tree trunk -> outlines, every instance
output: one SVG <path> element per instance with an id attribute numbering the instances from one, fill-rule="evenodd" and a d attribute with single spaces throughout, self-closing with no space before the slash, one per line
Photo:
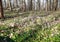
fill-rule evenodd
<path id="1" fill-rule="evenodd" d="M 52 5 L 51 0 L 50 1 L 50 12 L 51 10 L 51 3 Z"/>
<path id="2" fill-rule="evenodd" d="M 30 0 L 28 1 L 29 5 L 29 9 L 31 12 L 32 8 L 32 0 Z"/>
<path id="3" fill-rule="evenodd" d="M 0 18 L 4 18 L 3 11 L 2 0 L 0 0 Z"/>
<path id="4" fill-rule="evenodd" d="M 19 7 L 18 4 L 18 0 L 16 0 L 16 6 Z"/>
<path id="5" fill-rule="evenodd" d="M 58 0 L 53 0 L 53 10 L 56 11 L 58 6 Z"/>
<path id="6" fill-rule="evenodd" d="M 46 11 L 48 11 L 48 0 L 46 0 Z"/>
<path id="7" fill-rule="evenodd" d="M 55 5 L 53 6 L 55 6 L 54 10 L 56 11 L 58 6 L 58 0 L 55 0 Z"/>
<path id="8" fill-rule="evenodd" d="M 12 11 L 12 7 L 11 0 L 9 0 L 10 10 L 11 11 Z"/>
<path id="9" fill-rule="evenodd" d="M 22 0 L 22 7 L 21 7 L 23 12 L 27 11 L 26 10 L 26 4 L 25 0 Z"/>
<path id="10" fill-rule="evenodd" d="M 5 10 L 7 8 L 6 5 L 6 0 L 4 0 Z"/>
<path id="11" fill-rule="evenodd" d="M 40 11 L 40 0 L 38 0 L 38 8 Z"/>

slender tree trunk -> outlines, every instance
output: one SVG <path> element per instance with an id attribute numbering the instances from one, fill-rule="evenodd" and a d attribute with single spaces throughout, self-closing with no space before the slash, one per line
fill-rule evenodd
<path id="1" fill-rule="evenodd" d="M 7 8 L 9 8 L 12 12 L 12 5 L 11 0 L 7 0 Z"/>
<path id="2" fill-rule="evenodd" d="M 50 12 L 51 10 L 51 0 L 50 1 Z"/>
<path id="3" fill-rule="evenodd" d="M 29 9 L 31 12 L 32 8 L 32 0 L 29 0 L 28 4 L 29 2 Z"/>
<path id="4" fill-rule="evenodd" d="M 4 18 L 3 11 L 2 0 L 0 0 L 0 18 Z"/>
<path id="5" fill-rule="evenodd" d="M 9 0 L 10 8 L 11 12 L 12 11 L 12 7 L 11 0 Z"/>
<path id="6" fill-rule="evenodd" d="M 52 0 L 52 4 L 50 5 L 52 5 L 52 9 L 51 9 L 53 12 L 54 8 L 54 0 Z"/>
<path id="7" fill-rule="evenodd" d="M 26 4 L 25 0 L 23 0 L 23 11 L 26 11 Z"/>
<path id="8" fill-rule="evenodd" d="M 32 10 L 35 11 L 35 0 L 33 0 L 32 6 Z"/>
<path id="9" fill-rule="evenodd" d="M 40 11 L 40 0 L 38 0 L 38 8 Z"/>
<path id="10" fill-rule="evenodd" d="M 48 0 L 46 0 L 46 11 L 48 11 Z"/>
<path id="11" fill-rule="evenodd" d="M 6 5 L 6 0 L 4 0 L 5 10 L 7 8 Z"/>
<path id="12" fill-rule="evenodd" d="M 58 7 L 58 0 L 56 0 L 56 4 L 55 9 L 56 11 Z"/>
<path id="13" fill-rule="evenodd" d="M 18 0 L 16 0 L 16 6 L 19 7 L 18 2 Z"/>
<path id="14" fill-rule="evenodd" d="M 58 0 L 54 0 L 53 3 L 54 3 L 53 8 L 54 11 L 56 11 L 58 6 Z"/>
<path id="15" fill-rule="evenodd" d="M 47 3 L 46 9 L 47 11 L 51 11 L 51 0 L 46 0 L 46 5 Z"/>

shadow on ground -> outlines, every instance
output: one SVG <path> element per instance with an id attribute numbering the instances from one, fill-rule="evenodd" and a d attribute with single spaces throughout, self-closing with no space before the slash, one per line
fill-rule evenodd
<path id="1" fill-rule="evenodd" d="M 0 36 L 0 42 L 15 42 L 13 40 L 8 37 L 4 37 Z"/>

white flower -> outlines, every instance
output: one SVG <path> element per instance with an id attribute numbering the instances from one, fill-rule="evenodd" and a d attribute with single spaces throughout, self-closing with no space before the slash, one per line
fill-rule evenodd
<path id="1" fill-rule="evenodd" d="M 54 34 L 51 34 L 51 36 L 54 36 Z"/>
<path id="2" fill-rule="evenodd" d="M 58 32 L 57 34 L 59 34 Z"/>
<path id="3" fill-rule="evenodd" d="M 59 27 L 57 26 L 54 28 L 57 29 Z"/>
<path id="4" fill-rule="evenodd" d="M 52 31 L 54 30 L 53 28 Z"/>
<path id="5" fill-rule="evenodd" d="M 46 37 L 43 38 L 46 39 Z"/>
<path id="6" fill-rule="evenodd" d="M 13 34 L 12 32 L 10 35 L 10 39 L 13 35 Z"/>
<path id="7" fill-rule="evenodd" d="M 3 36 L 3 34 L 0 35 Z"/>
<path id="8" fill-rule="evenodd" d="M 14 27 L 15 24 L 14 23 L 10 23 L 9 25 L 10 27 Z"/>

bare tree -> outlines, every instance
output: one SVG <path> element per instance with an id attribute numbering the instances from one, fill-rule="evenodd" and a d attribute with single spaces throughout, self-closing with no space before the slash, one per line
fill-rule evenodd
<path id="1" fill-rule="evenodd" d="M 23 11 L 26 11 L 26 4 L 25 0 L 23 0 Z"/>
<path id="2" fill-rule="evenodd" d="M 12 10 L 12 5 L 11 1 L 13 0 L 9 0 L 10 8 L 11 12 Z"/>
<path id="3" fill-rule="evenodd" d="M 48 0 L 46 0 L 46 11 L 48 11 Z"/>
<path id="4" fill-rule="evenodd" d="M 56 11 L 58 6 L 58 0 L 54 0 L 54 11 Z"/>
<path id="5" fill-rule="evenodd" d="M 50 9 L 51 12 L 51 8 L 52 7 L 51 3 L 52 5 L 51 0 L 48 1 L 50 1 L 49 5 Z"/>
<path id="6" fill-rule="evenodd" d="M 0 0 L 0 18 L 4 18 L 3 11 L 2 0 Z"/>
<path id="7" fill-rule="evenodd" d="M 28 3 L 29 7 L 28 5 L 30 11 L 31 9 L 32 11 L 32 0 L 28 0 Z"/>
<path id="8" fill-rule="evenodd" d="M 38 0 L 38 8 L 40 11 L 40 0 Z"/>
<path id="9" fill-rule="evenodd" d="M 16 0 L 16 5 L 18 8 L 18 0 Z"/>
<path id="10" fill-rule="evenodd" d="M 4 4 L 5 8 L 4 9 L 8 8 L 6 6 L 6 0 L 4 0 Z"/>

